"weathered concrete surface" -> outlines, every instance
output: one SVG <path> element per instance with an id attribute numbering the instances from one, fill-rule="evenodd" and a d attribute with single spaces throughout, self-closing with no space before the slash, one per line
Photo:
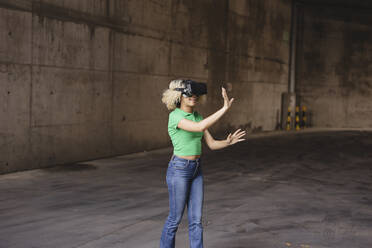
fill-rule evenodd
<path id="1" fill-rule="evenodd" d="M 312 125 L 318 127 L 372 127 L 372 104 L 371 100 L 372 90 L 372 30 L 371 26 L 372 20 L 371 11 L 367 9 L 336 8 L 337 6 L 330 8 L 318 6 L 305 5 L 303 21 L 300 25 L 303 34 L 299 41 L 298 68 L 297 94 L 300 95 L 302 104 L 306 105 L 312 114 Z"/>
<path id="2" fill-rule="evenodd" d="M 291 18 L 291 1 L 229 1 L 229 7 L 227 31 L 226 38 L 227 42 L 226 79 L 234 85 L 231 94 L 236 99 L 235 106 L 227 115 L 229 120 L 234 120 L 233 123 L 227 123 L 229 128 L 242 127 L 247 129 L 260 130 L 272 130 L 276 128 L 280 114 L 281 98 L 281 93 L 287 91 L 288 73 L 289 47 L 289 37 Z M 222 128 L 215 130 L 225 130 L 226 123 L 218 123 L 217 126 Z M 217 88 L 215 97 L 218 99 L 220 93 Z"/>
<path id="3" fill-rule="evenodd" d="M 372 241 L 371 181 L 372 177 L 372 132 L 362 131 L 279 133 L 275 136 L 250 138 L 245 142 L 216 152 L 204 149 L 202 163 L 205 181 L 204 236 L 206 247 L 221 248 L 236 248 L 240 247 L 261 248 L 293 247 L 298 248 L 369 248 Z M 110 158 L 44 169 L 0 175 L 0 247 L 13 248 L 45 247 L 108 248 L 118 247 L 123 248 L 158 248 L 159 237 L 168 212 L 168 199 L 165 175 L 171 151 L 167 149 L 141 154 Z M 186 211 L 177 235 L 177 248 L 188 247 Z"/>
<path id="4" fill-rule="evenodd" d="M 127 0 L 16 0 L 0 0 L 0 85 L 4 90 L 0 97 L 0 173 L 4 173 L 111 156 L 171 146 L 166 127 L 168 112 L 161 102 L 161 94 L 172 78 L 191 78 L 208 83 L 208 105 L 199 108 L 204 117 L 214 112 L 223 104 L 220 86 L 222 82 L 230 82 L 234 88 L 228 93 L 236 99 L 234 108 L 211 131 L 216 134 L 240 127 L 255 130 L 273 130 L 277 125 L 280 107 L 280 96 L 286 89 L 288 66 L 291 0 L 233 0 L 229 1 Z"/>

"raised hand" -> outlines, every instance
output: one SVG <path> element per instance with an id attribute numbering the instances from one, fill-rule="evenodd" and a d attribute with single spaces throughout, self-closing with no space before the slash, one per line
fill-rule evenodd
<path id="1" fill-rule="evenodd" d="M 228 109 L 230 108 L 232 103 L 234 100 L 234 98 L 231 98 L 230 101 L 227 95 L 226 90 L 223 86 L 222 88 L 222 95 L 224 99 L 224 106 L 227 110 Z"/>
<path id="2" fill-rule="evenodd" d="M 240 129 L 236 130 L 233 134 L 230 133 L 227 138 L 226 140 L 230 146 L 231 145 L 241 141 L 243 141 L 246 139 L 239 139 L 242 137 L 246 134 L 245 131 L 240 131 L 240 132 L 238 131 L 242 129 Z"/>

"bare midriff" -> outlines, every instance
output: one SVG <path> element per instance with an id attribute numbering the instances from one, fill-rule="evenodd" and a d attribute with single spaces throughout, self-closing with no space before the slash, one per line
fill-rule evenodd
<path id="1" fill-rule="evenodd" d="M 202 155 L 195 155 L 185 156 L 175 155 L 178 157 L 190 160 L 194 160 L 200 157 Z"/>

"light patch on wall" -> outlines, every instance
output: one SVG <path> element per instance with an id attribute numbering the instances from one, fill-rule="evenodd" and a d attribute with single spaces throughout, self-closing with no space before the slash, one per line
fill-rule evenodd
<path id="1" fill-rule="evenodd" d="M 288 42 L 289 42 L 289 32 L 287 31 L 283 31 L 283 41 Z"/>

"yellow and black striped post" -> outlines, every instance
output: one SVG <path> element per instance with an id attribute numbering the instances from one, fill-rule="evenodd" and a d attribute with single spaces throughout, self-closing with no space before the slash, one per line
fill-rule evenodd
<path id="1" fill-rule="evenodd" d="M 306 106 L 302 106 L 302 125 L 300 125 L 304 128 L 306 128 L 307 122 L 307 118 L 306 113 L 307 109 Z"/>
<path id="2" fill-rule="evenodd" d="M 300 112 L 299 114 L 300 110 L 300 107 L 298 106 L 296 106 L 295 115 L 295 127 L 296 131 L 299 131 L 300 129 Z"/>
<path id="3" fill-rule="evenodd" d="M 289 131 L 291 130 L 291 110 L 292 109 L 288 108 L 287 121 L 286 126 L 286 130 Z"/>

